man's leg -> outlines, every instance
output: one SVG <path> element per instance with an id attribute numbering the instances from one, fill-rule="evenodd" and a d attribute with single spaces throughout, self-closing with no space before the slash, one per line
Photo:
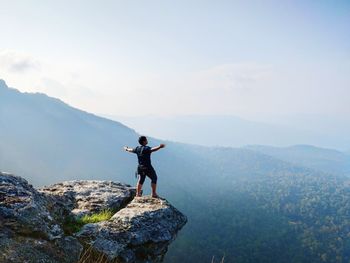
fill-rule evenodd
<path id="1" fill-rule="evenodd" d="M 158 196 L 156 192 L 156 183 L 151 183 L 152 193 L 152 197 L 158 197 Z"/>
<path id="2" fill-rule="evenodd" d="M 142 196 L 142 187 L 145 180 L 146 175 L 144 174 L 139 174 L 139 179 L 137 185 L 136 189 L 137 188 L 136 196 L 138 197 Z"/>
<path id="3" fill-rule="evenodd" d="M 157 194 L 156 190 L 157 184 L 157 177 L 156 173 L 154 169 L 152 169 L 150 174 L 151 182 L 152 193 L 152 197 L 160 197 Z"/>
<path id="4" fill-rule="evenodd" d="M 137 197 L 141 197 L 142 195 L 141 190 L 142 192 L 142 186 L 143 186 L 139 181 L 137 184 L 137 190 L 136 195 Z"/>

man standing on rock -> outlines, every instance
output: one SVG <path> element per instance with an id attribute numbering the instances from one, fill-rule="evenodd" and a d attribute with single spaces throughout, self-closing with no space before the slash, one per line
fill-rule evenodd
<path id="1" fill-rule="evenodd" d="M 145 180 L 146 176 L 147 176 L 151 179 L 152 197 L 157 198 L 159 197 L 156 192 L 157 176 L 156 172 L 151 164 L 151 153 L 159 150 L 160 149 L 165 147 L 165 144 L 160 144 L 159 146 L 151 148 L 152 147 L 147 146 L 148 142 L 146 136 L 140 136 L 138 141 L 141 146 L 137 146 L 136 148 L 130 148 L 127 146 L 124 147 L 124 150 L 129 152 L 136 153 L 138 158 L 138 164 L 137 171 L 139 178 L 137 185 L 137 191 L 136 196 L 138 197 L 142 196 L 142 186 Z"/>

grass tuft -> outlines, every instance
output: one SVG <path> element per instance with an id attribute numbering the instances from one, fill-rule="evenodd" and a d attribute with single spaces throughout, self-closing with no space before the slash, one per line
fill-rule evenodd
<path id="1" fill-rule="evenodd" d="M 90 223 L 95 223 L 108 220 L 113 216 L 115 212 L 109 209 L 106 209 L 102 211 L 101 212 L 89 215 L 84 215 L 83 217 L 77 218 L 77 222 L 84 225 Z"/>
<path id="2" fill-rule="evenodd" d="M 100 212 L 89 215 L 85 215 L 81 217 L 77 217 L 77 218 L 73 216 L 67 217 L 63 227 L 65 234 L 71 235 L 74 233 L 79 232 L 84 225 L 90 223 L 96 223 L 109 220 L 115 213 L 117 211 L 115 211 L 111 209 L 105 209 L 101 211 Z"/>

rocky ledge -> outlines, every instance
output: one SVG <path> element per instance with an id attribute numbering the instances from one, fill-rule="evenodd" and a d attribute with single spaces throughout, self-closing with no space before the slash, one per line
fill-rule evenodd
<path id="1" fill-rule="evenodd" d="M 129 185 L 108 181 L 69 181 L 38 189 L 33 188 L 24 178 L 0 172 L 0 262 L 48 262 L 52 263 L 71 262 L 139 262 L 162 262 L 168 246 L 175 238 L 177 233 L 187 222 L 187 218 L 166 200 L 161 198 L 152 198 L 148 196 L 135 198 L 135 189 Z M 72 233 L 66 231 L 65 226 L 68 218 L 77 219 L 85 215 L 95 214 L 106 209 L 115 213 L 108 221 L 85 224 L 78 232 Z"/>

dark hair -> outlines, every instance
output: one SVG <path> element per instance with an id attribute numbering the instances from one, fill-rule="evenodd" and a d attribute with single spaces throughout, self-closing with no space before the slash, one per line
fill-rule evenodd
<path id="1" fill-rule="evenodd" d="M 138 140 L 139 144 L 142 145 L 143 145 L 143 142 L 147 140 L 146 136 L 140 136 Z"/>

